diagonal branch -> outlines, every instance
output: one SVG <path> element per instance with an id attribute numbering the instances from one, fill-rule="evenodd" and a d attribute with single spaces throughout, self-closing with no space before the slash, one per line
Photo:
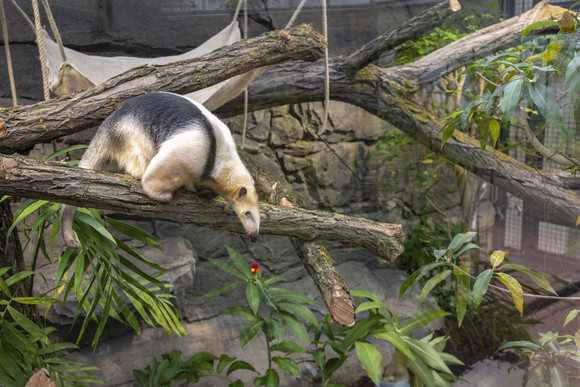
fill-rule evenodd
<path id="1" fill-rule="evenodd" d="M 28 106 L 4 110 L 0 112 L 0 153 L 11 153 L 25 150 L 38 143 L 42 143 L 98 125 L 120 105 L 123 101 L 140 94 L 163 90 L 184 94 L 207 87 L 259 67 L 267 66 L 289 60 L 316 60 L 323 56 L 325 44 L 324 38 L 310 26 L 304 25 L 299 27 L 287 30 L 284 34 L 276 31 L 245 41 L 241 41 L 214 51 L 202 57 L 163 65 L 154 65 L 138 67 L 83 92 Z"/>

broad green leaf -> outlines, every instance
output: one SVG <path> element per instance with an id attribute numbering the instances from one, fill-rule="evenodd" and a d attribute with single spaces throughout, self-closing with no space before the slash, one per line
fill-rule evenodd
<path id="1" fill-rule="evenodd" d="M 116 245 L 115 239 L 101 222 L 86 214 L 81 212 L 77 212 L 75 218 L 91 227 L 100 234 L 112 243 Z"/>
<path id="2" fill-rule="evenodd" d="M 226 284 L 203 295 L 204 298 L 212 297 L 218 295 L 225 293 L 238 287 L 246 283 L 246 281 L 244 280 L 234 282 L 230 282 Z"/>
<path id="3" fill-rule="evenodd" d="M 208 259 L 213 265 L 217 267 L 223 271 L 236 277 L 243 280 L 247 280 L 251 278 L 248 274 L 247 276 L 238 271 L 230 265 L 217 259 L 209 258 Z M 249 274 L 249 269 L 248 272 Z"/>
<path id="4" fill-rule="evenodd" d="M 491 269 L 487 269 L 480 273 L 475 282 L 472 293 L 472 298 L 473 304 L 476 309 L 478 308 L 481 302 L 483 297 L 488 289 L 489 283 L 495 272 Z"/>
<path id="5" fill-rule="evenodd" d="M 543 289 L 557 295 L 557 294 L 546 278 L 542 275 L 524 266 L 517 264 L 506 264 L 502 266 L 502 269 L 509 270 L 514 270 L 522 272 L 526 274 L 539 286 Z"/>
<path id="6" fill-rule="evenodd" d="M 451 250 L 456 251 L 460 248 L 465 244 L 473 239 L 477 234 L 476 232 L 465 232 L 467 233 L 462 233 L 455 235 L 455 236 L 450 243 L 448 247 L 448 249 L 453 249 Z"/>
<path id="7" fill-rule="evenodd" d="M 415 356 L 407 344 L 403 339 L 404 334 L 396 331 L 391 327 L 385 327 L 384 329 L 377 332 L 373 332 L 372 336 L 386 341 L 390 343 L 394 346 L 404 355 L 409 358 L 411 362 L 415 360 Z"/>
<path id="8" fill-rule="evenodd" d="M 5 236 L 6 241 L 10 236 L 14 228 L 28 216 L 49 202 L 45 200 L 39 200 L 35 201 L 20 212 L 17 216 L 13 221 Z"/>
<path id="9" fill-rule="evenodd" d="M 458 326 L 460 327 L 465 316 L 467 308 L 467 304 L 469 299 L 470 281 L 470 277 L 463 272 L 468 272 L 469 268 L 465 265 L 461 265 L 461 270 L 455 270 L 454 273 L 456 277 L 455 296 L 455 306 L 458 322 Z"/>
<path id="10" fill-rule="evenodd" d="M 529 94 L 532 100 L 540 112 L 545 118 L 548 121 L 559 128 L 563 128 L 563 119 L 561 110 L 550 88 L 540 82 L 536 81 L 529 84 Z"/>
<path id="11" fill-rule="evenodd" d="M 561 50 L 565 42 L 564 40 L 556 40 L 549 43 L 548 44 L 542 56 L 545 61 L 548 62 L 552 61 L 557 58 L 557 57 Z"/>
<path id="12" fill-rule="evenodd" d="M 406 333 L 410 333 L 414 330 L 421 327 L 425 326 L 434 321 L 440 318 L 444 317 L 449 314 L 441 309 L 433 308 L 431 309 L 427 309 L 416 313 L 409 317 L 400 327 L 400 331 Z"/>
<path id="13" fill-rule="evenodd" d="M 433 374 L 433 370 L 425 364 L 425 363 L 421 358 L 417 356 L 413 361 L 408 361 L 406 364 L 409 369 L 414 375 L 418 379 L 421 381 L 423 386 L 437 386 Z"/>
<path id="14" fill-rule="evenodd" d="M 516 348 L 527 348 L 535 351 L 541 349 L 541 347 L 537 344 L 531 341 L 526 340 L 523 340 L 519 341 L 514 341 L 502 343 L 498 349 L 499 350 L 509 349 Z"/>
<path id="15" fill-rule="evenodd" d="M 374 346 L 368 343 L 364 342 L 360 342 L 356 341 L 355 344 L 355 348 L 357 356 L 368 376 L 372 380 L 375 385 L 379 385 L 381 382 L 383 374 L 383 358 L 379 350 Z"/>
<path id="16" fill-rule="evenodd" d="M 500 250 L 494 250 L 490 257 L 490 262 L 492 265 L 493 269 L 496 269 L 503 261 L 508 252 Z"/>
<path id="17" fill-rule="evenodd" d="M 278 275 L 275 275 L 271 277 L 264 281 L 265 285 L 269 285 L 273 284 L 277 282 L 282 282 L 287 280 L 283 277 Z"/>
<path id="18" fill-rule="evenodd" d="M 293 359 L 286 357 L 273 357 L 272 360 L 274 362 L 284 371 L 288 374 L 293 376 L 300 377 L 300 372 L 297 365 Z"/>
<path id="19" fill-rule="evenodd" d="M 265 374 L 265 384 L 263 384 L 267 387 L 278 387 L 280 382 L 278 373 L 276 370 L 272 369 L 268 369 Z"/>
<path id="20" fill-rule="evenodd" d="M 273 298 L 278 299 L 284 299 L 296 301 L 305 304 L 309 304 L 315 306 L 318 304 L 311 298 L 303 294 L 293 292 L 287 289 L 283 288 L 275 287 L 270 287 L 269 291 Z"/>
<path id="21" fill-rule="evenodd" d="M 442 352 L 439 353 L 444 362 L 448 365 L 464 365 L 464 363 L 456 357 L 448 353 Z"/>
<path id="22" fill-rule="evenodd" d="M 243 327 L 240 333 L 239 341 L 242 348 L 259 332 L 263 329 L 264 325 L 264 320 L 260 319 L 258 320 L 250 322 Z"/>
<path id="23" fill-rule="evenodd" d="M 249 264 L 247 259 L 244 257 L 237 251 L 233 249 L 226 245 L 226 248 L 230 258 L 239 271 L 241 273 L 247 278 L 251 278 L 253 274 L 251 273 L 250 268 L 251 265 Z"/>
<path id="24" fill-rule="evenodd" d="M 362 290 L 353 290 L 350 292 L 352 297 L 357 297 L 366 298 L 371 301 L 380 302 L 382 302 L 380 298 L 376 295 L 375 294 L 368 291 Z"/>
<path id="25" fill-rule="evenodd" d="M 161 250 L 162 247 L 153 235 L 141 229 L 117 220 L 113 219 L 109 217 L 105 216 L 105 221 L 118 231 L 132 238 L 142 242 L 146 244 L 157 248 Z"/>
<path id="26" fill-rule="evenodd" d="M 222 314 L 243 318 L 250 321 L 258 321 L 256 316 L 249 308 L 241 306 L 233 306 L 235 307 L 230 307 L 222 309 L 219 313 Z"/>
<path id="27" fill-rule="evenodd" d="M 386 308 L 386 307 L 383 302 L 377 301 L 372 301 L 368 302 L 364 302 L 358 305 L 355 311 L 355 314 L 357 314 L 370 309 L 379 309 Z"/>
<path id="28" fill-rule="evenodd" d="M 424 277 L 428 272 L 432 270 L 441 267 L 447 264 L 444 262 L 435 262 L 426 265 L 416 271 L 409 276 L 403 283 L 400 288 L 399 299 L 401 298 L 403 294 L 407 291 L 408 288 L 412 287 L 420 281 L 420 279 Z"/>
<path id="29" fill-rule="evenodd" d="M 565 320 L 564 325 L 564 326 L 568 324 L 570 321 L 574 320 L 580 311 L 580 309 L 574 309 L 569 312 Z"/>
<path id="30" fill-rule="evenodd" d="M 201 351 L 196 353 L 187 360 L 184 364 L 188 367 L 193 366 L 197 364 L 209 361 L 213 361 L 218 359 L 218 357 L 213 354 L 209 352 L 203 351 Z M 213 370 L 213 365 L 212 368 Z"/>
<path id="31" fill-rule="evenodd" d="M 246 287 L 246 298 L 251 309 L 255 315 L 257 315 L 258 307 L 259 309 L 260 300 L 259 291 L 257 285 L 252 281 L 248 281 Z"/>
<path id="32" fill-rule="evenodd" d="M 441 150 L 445 144 L 452 136 L 455 131 L 455 130 L 459 123 L 459 117 L 456 118 L 458 119 L 453 119 L 445 123 L 442 129 L 443 132 L 441 142 Z"/>
<path id="33" fill-rule="evenodd" d="M 480 147 L 483 153 L 485 149 L 488 142 L 489 133 L 489 129 L 490 116 L 486 114 L 477 114 L 475 120 L 477 126 L 477 130 L 478 136 L 480 143 Z"/>
<path id="34" fill-rule="evenodd" d="M 305 351 L 304 347 L 299 344 L 295 342 L 290 340 L 286 340 L 281 342 L 277 344 L 272 345 L 271 350 L 272 351 L 277 351 L 290 354 L 295 353 L 305 353 Z"/>
<path id="35" fill-rule="evenodd" d="M 578 51 L 573 59 L 568 63 L 564 80 L 565 80 L 566 83 L 572 76 L 572 75 L 580 69 L 580 51 Z"/>
<path id="36" fill-rule="evenodd" d="M 424 299 L 432 289 L 436 286 L 442 281 L 446 279 L 452 272 L 451 270 L 446 270 L 434 276 L 426 282 L 420 294 L 418 301 L 417 310 L 419 309 Z"/>
<path id="37" fill-rule="evenodd" d="M 230 365 L 226 373 L 227 377 L 228 376 L 232 373 L 237 370 L 248 370 L 253 372 L 257 372 L 253 366 L 249 363 L 241 360 L 237 360 Z"/>
<path id="38" fill-rule="evenodd" d="M 407 344 L 416 356 L 422 360 L 430 367 L 436 370 L 451 374 L 450 370 L 436 350 L 428 344 L 416 339 L 411 337 L 403 336 L 402 338 Z"/>
<path id="39" fill-rule="evenodd" d="M 235 357 L 228 356 L 227 354 L 223 354 L 219 357 L 218 366 L 217 364 L 216 370 L 218 374 L 222 372 L 226 367 L 228 365 L 236 359 Z"/>
<path id="40" fill-rule="evenodd" d="M 499 122 L 495 119 L 491 119 L 489 125 L 489 131 L 492 137 L 494 147 L 496 145 L 500 134 L 500 126 Z"/>
<path id="41" fill-rule="evenodd" d="M 488 58 L 484 64 L 484 68 L 485 67 L 489 66 L 492 62 L 494 62 L 498 59 L 504 57 L 515 57 L 520 62 L 524 61 L 523 60 L 521 56 L 515 53 L 504 52 L 497 55 L 491 56 L 493 57 Z"/>
<path id="42" fill-rule="evenodd" d="M 453 254 L 453 258 L 456 259 L 461 256 L 464 252 L 473 249 L 478 249 L 480 248 L 477 244 L 473 243 L 466 243 L 458 250 Z"/>
<path id="43" fill-rule="evenodd" d="M 522 34 L 522 38 L 529 34 L 532 31 L 539 28 L 547 26 L 557 26 L 557 22 L 554 20 L 543 20 L 541 21 L 535 22 L 529 25 L 523 30 Z"/>
<path id="44" fill-rule="evenodd" d="M 9 313 L 13 320 L 17 323 L 19 327 L 23 329 L 32 336 L 36 339 L 43 342 L 48 340 L 47 336 L 42 329 L 31 320 L 27 317 L 12 307 L 5 308 Z"/>
<path id="45" fill-rule="evenodd" d="M 48 297 L 15 297 L 10 300 L 21 304 L 36 305 L 48 305 L 56 303 L 60 303 L 60 300 Z"/>
<path id="46" fill-rule="evenodd" d="M 367 336 L 371 330 L 382 318 L 381 316 L 377 315 L 369 315 L 364 319 L 358 322 L 349 330 L 347 335 L 344 338 L 341 344 L 343 352 L 346 352 L 349 348 L 355 341 L 359 339 Z"/>
<path id="47" fill-rule="evenodd" d="M 496 272 L 496 277 L 499 281 L 503 283 L 510 292 L 516 308 L 522 317 L 523 315 L 523 291 L 521 286 L 517 280 L 511 276 L 505 273 Z"/>
<path id="48" fill-rule="evenodd" d="M 35 273 L 36 272 L 32 271 L 23 270 L 23 271 L 18 272 L 5 280 L 7 286 L 11 286 L 25 278 L 29 277 L 35 274 Z M 6 268 L 7 270 L 5 272 L 0 274 L 1 275 L 5 274 L 10 268 Z"/>
<path id="49" fill-rule="evenodd" d="M 283 325 L 287 328 L 298 338 L 303 341 L 307 342 L 311 341 L 309 339 L 308 333 L 304 324 L 292 315 L 286 312 L 281 311 L 276 314 Z"/>
<path id="50" fill-rule="evenodd" d="M 300 317 L 313 325 L 317 325 L 318 321 L 311 310 L 306 306 L 289 302 L 281 301 L 277 303 L 277 306 L 296 316 Z"/>
<path id="51" fill-rule="evenodd" d="M 515 110 L 519 103 L 523 82 L 523 78 L 518 78 L 507 83 L 504 89 L 504 94 L 501 102 L 502 116 L 502 120 L 506 125 L 511 118 Z M 498 134 L 499 132 L 499 123 L 498 125 Z"/>

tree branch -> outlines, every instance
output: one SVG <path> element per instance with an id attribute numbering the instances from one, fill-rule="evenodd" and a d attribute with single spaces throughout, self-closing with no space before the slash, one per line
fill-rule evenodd
<path id="1" fill-rule="evenodd" d="M 214 51 L 202 57 L 172 63 L 165 65 L 153 65 L 138 67 L 83 92 L 37 104 L 0 111 L 0 153 L 11 153 L 25 150 L 38 143 L 42 143 L 98 125 L 124 101 L 140 94 L 163 90 L 184 94 L 207 87 L 259 67 L 266 66 L 289 60 L 298 60 L 311 61 L 321 58 L 326 44 L 323 37 L 310 26 L 303 25 L 283 32 L 276 31 L 245 41 L 241 41 Z"/>
<path id="2" fill-rule="evenodd" d="M 8 195 L 53 201 L 63 203 L 126 212 L 136 215 L 194 224 L 205 227 L 240 233 L 244 233 L 243 226 L 223 198 L 205 199 L 193 193 L 180 191 L 175 193 L 174 198 L 170 203 L 160 203 L 149 198 L 144 192 L 139 182 L 129 176 L 71 167 L 61 163 L 47 162 L 40 162 L 15 156 L 0 156 L 0 192 Z M 290 236 L 309 241 L 316 239 L 334 241 L 347 241 L 366 248 L 373 253 L 389 261 L 394 260 L 402 251 L 404 236 L 401 225 L 386 224 L 327 212 L 306 210 L 292 207 L 276 206 L 261 203 L 261 234 Z"/>

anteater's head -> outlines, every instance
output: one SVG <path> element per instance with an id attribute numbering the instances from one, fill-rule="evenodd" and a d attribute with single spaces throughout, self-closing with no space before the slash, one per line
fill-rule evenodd
<path id="1" fill-rule="evenodd" d="M 233 208 L 238 217 L 242 223 L 248 236 L 251 241 L 256 241 L 259 233 L 260 221 L 260 213 L 258 205 L 258 197 L 253 182 L 252 184 L 248 184 L 238 187 L 230 192 L 226 198 Z"/>

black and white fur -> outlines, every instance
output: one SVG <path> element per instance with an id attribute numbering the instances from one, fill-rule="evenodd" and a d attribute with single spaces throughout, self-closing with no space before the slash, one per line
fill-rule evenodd
<path id="1" fill-rule="evenodd" d="M 136 178 L 140 179 L 145 192 L 152 198 L 161 201 L 170 201 L 174 190 L 184 185 L 193 183 L 211 188 L 228 201 L 241 221 L 250 239 L 255 240 L 259 234 L 260 217 L 257 195 L 252 177 L 238 155 L 234 141 L 228 127 L 202 105 L 188 98 L 173 93 L 159 92 L 136 97 L 127 101 L 101 124 L 80 162 L 78 167 L 101 170 L 110 165 L 114 165 Z M 62 213 L 62 233 L 67 245 L 75 249 L 80 247 L 75 238 L 72 227 L 76 207 L 64 205 Z"/>

